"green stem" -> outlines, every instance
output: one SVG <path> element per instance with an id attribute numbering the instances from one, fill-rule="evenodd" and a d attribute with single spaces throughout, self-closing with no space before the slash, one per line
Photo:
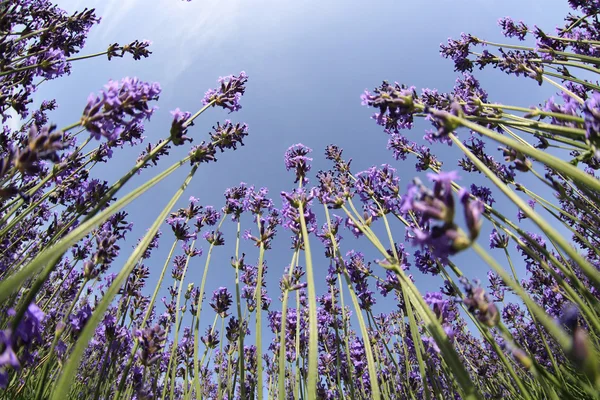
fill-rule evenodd
<path id="1" fill-rule="evenodd" d="M 381 398 L 381 392 L 379 386 L 373 353 L 368 332 L 365 323 L 363 314 L 351 281 L 344 261 L 341 255 L 335 236 L 330 235 L 329 239 L 333 246 L 338 262 L 342 267 L 346 285 L 350 294 L 355 311 L 358 320 L 366 356 L 367 360 L 367 365 L 371 389 L 371 397 L 376 400 Z M 328 225 L 328 231 L 331 232 L 331 220 L 328 210 L 325 205 L 326 218 Z"/>
<path id="2" fill-rule="evenodd" d="M 543 77 L 542 75 L 542 79 L 547 82 L 554 86 L 568 95 L 576 101 L 581 104 L 584 104 L 584 100 L 573 92 L 567 89 L 567 88 L 551 79 L 544 75 Z"/>
<path id="3" fill-rule="evenodd" d="M 68 398 L 71 386 L 75 380 L 75 376 L 84 352 L 95 332 L 95 329 L 114 298 L 118 293 L 122 284 L 130 274 L 135 265 L 141 258 L 150 244 L 164 220 L 169 214 L 171 210 L 183 193 L 192 179 L 199 165 L 195 164 L 181 186 L 158 216 L 149 230 L 126 262 L 122 270 L 117 276 L 97 306 L 94 312 L 85 326 L 69 358 L 66 363 L 52 396 L 52 400 L 60 400 Z"/>
<path id="4" fill-rule="evenodd" d="M 543 231 L 549 238 L 557 243 L 580 267 L 596 288 L 600 288 L 600 276 L 597 270 L 571 246 L 569 242 L 564 238 L 523 200 L 518 196 L 506 185 L 482 162 L 465 147 L 452 133 L 449 137 L 489 179 Z M 591 187 L 596 190 L 600 190 L 600 182 L 571 165 L 563 162 L 548 154 L 521 144 L 514 140 L 495 133 L 474 123 L 459 118 L 458 120 L 465 126 L 525 154 L 537 159 L 547 165 L 553 168 L 566 173 L 583 184 Z"/>
<path id="5" fill-rule="evenodd" d="M 180 306 L 181 294 L 183 289 L 184 283 L 184 278 L 185 278 L 193 250 L 195 246 L 195 240 L 193 240 L 190 247 L 190 252 L 187 257 L 186 261 L 181 278 L 176 302 L 176 316 L 175 325 L 177 328 L 175 331 L 174 336 L 173 343 L 171 351 L 171 358 L 175 359 L 176 357 L 178 342 L 180 321 L 181 317 Z M 172 371 L 171 380 L 170 399 L 174 399 L 175 378 L 177 367 L 177 365 L 175 365 Z"/>
<path id="6" fill-rule="evenodd" d="M 600 86 L 594 84 L 590 82 L 572 77 L 551 72 L 547 71 L 544 71 L 544 75 L 545 75 L 569 81 L 574 82 L 587 87 L 593 90 L 600 91 Z"/>
<path id="7" fill-rule="evenodd" d="M 485 44 L 497 47 L 527 51 L 535 52 L 536 51 L 543 53 L 557 55 L 576 59 L 596 65 L 600 65 L 600 59 L 596 57 L 588 56 L 575 53 L 543 49 L 536 49 L 531 47 L 515 45 L 502 44 L 481 40 L 479 40 L 479 43 Z"/>
<path id="8" fill-rule="evenodd" d="M 350 391 L 350 398 L 352 399 L 356 398 L 356 394 L 354 386 L 354 381 L 352 378 L 354 375 L 354 368 L 350 354 L 350 351 L 348 339 L 349 338 L 348 331 L 348 323 L 345 322 L 349 319 L 346 313 L 346 308 L 344 300 L 343 289 L 340 275 L 338 272 L 337 277 L 338 282 L 340 297 L 340 304 L 342 316 L 342 326 L 344 334 L 344 348 L 348 370 L 348 374 L 350 377 L 348 384 Z"/>
<path id="9" fill-rule="evenodd" d="M 240 240 L 241 224 L 238 216 L 237 223 L 235 255 L 235 263 L 236 261 L 235 272 L 236 300 L 238 319 L 238 325 L 239 323 L 238 332 L 238 366 L 240 377 L 240 389 L 241 397 L 245 399 L 245 382 L 244 347 L 243 345 L 245 332 L 244 327 L 244 318 L 242 314 L 241 303 L 240 283 L 239 276 L 240 262 L 239 254 Z M 233 391 L 235 391 L 235 385 L 233 385 Z M 233 392 L 231 397 L 233 398 Z"/>
<path id="10" fill-rule="evenodd" d="M 503 281 L 510 288 L 519 296 L 550 334 L 556 339 L 559 344 L 567 354 L 571 351 L 572 345 L 572 341 L 568 336 L 545 312 L 538 304 L 534 302 L 520 285 L 512 279 L 504 269 L 497 263 L 495 259 L 488 254 L 483 248 L 476 243 L 472 243 L 472 247 L 475 251 L 493 270 Z"/>
<path id="11" fill-rule="evenodd" d="M 422 318 L 428 331 L 430 332 L 463 391 L 464 399 L 480 399 L 479 394 L 456 352 L 452 346 L 445 331 L 431 310 L 422 297 L 412 281 L 407 277 L 401 267 L 391 259 L 385 248 L 381 244 L 378 240 L 371 239 L 374 235 L 369 227 L 362 226 L 347 210 L 345 207 L 342 207 L 348 215 L 364 234 L 370 232 L 370 235 L 365 235 L 386 259 L 389 265 L 379 264 L 393 272 L 398 278 L 404 292 L 408 293 L 409 302 L 406 304 L 412 304 L 417 312 Z"/>
<path id="12" fill-rule="evenodd" d="M 150 301 L 147 306 L 147 310 L 141 323 L 138 329 L 142 330 L 145 329 L 147 321 L 152 313 L 157 296 L 160 289 L 170 261 L 175 250 L 178 240 L 176 239 L 173 244 L 164 263 L 162 270 Z M 135 354 L 139 346 L 139 341 L 136 342 L 130 354 L 117 389 L 115 396 L 115 400 L 119 400 L 124 389 L 127 377 L 130 369 L 133 364 Z"/>
<path id="13" fill-rule="evenodd" d="M 288 287 L 284 288 L 282 304 L 280 339 L 280 344 L 278 364 L 279 369 L 278 382 L 278 393 L 279 398 L 286 398 L 285 383 L 286 352 L 286 337 L 287 313 L 289 292 Z M 288 278 L 290 278 L 296 267 L 298 254 L 298 250 L 295 250 L 292 257 L 288 274 Z"/>
<path id="14" fill-rule="evenodd" d="M 308 361 L 308 368 L 307 391 L 308 400 L 317 400 L 318 362 L 318 335 L 317 316 L 316 293 L 310 243 L 304 213 L 304 204 L 300 203 L 298 208 L 305 255 L 307 283 L 307 294 L 309 306 L 309 338 Z M 301 186 L 302 180 L 299 181 Z M 262 385 L 262 382 L 258 384 Z"/>
<path id="15" fill-rule="evenodd" d="M 214 242 L 211 243 L 207 254 L 207 258 L 205 263 L 203 275 L 200 287 L 198 304 L 195 317 L 194 336 L 194 385 L 196 389 L 196 396 L 200 397 L 201 389 L 199 377 L 200 370 L 199 365 L 199 343 L 200 331 L 199 333 L 200 320 L 203 302 L 203 298 L 207 276 L 212 253 L 214 247 Z M 218 226 L 217 230 L 219 230 L 227 215 L 224 214 Z"/>
<path id="16" fill-rule="evenodd" d="M 563 120 L 570 121 L 582 124 L 584 123 L 584 119 L 582 117 L 564 114 L 544 111 L 538 108 L 529 108 L 507 105 L 500 104 L 496 104 L 482 103 L 481 106 L 484 107 L 503 110 L 510 110 L 517 111 L 529 114 L 531 119 L 531 117 L 540 116 L 550 117 Z M 460 104 L 464 105 L 467 103 L 463 102 Z"/>
<path id="17" fill-rule="evenodd" d="M 43 395 L 47 388 L 46 383 L 53 353 L 57 343 L 62 333 L 62 329 L 60 332 L 55 332 L 54 338 L 51 344 L 50 348 L 48 352 L 48 360 L 44 364 L 41 377 L 39 381 L 36 395 L 35 400 L 42 400 Z M 68 318 L 72 312 L 88 281 L 86 278 L 78 290 L 78 291 L 68 310 L 65 314 L 61 322 L 64 324 L 66 318 Z"/>
<path id="18" fill-rule="evenodd" d="M 120 199 L 100 213 L 93 216 L 84 221 L 75 229 L 53 246 L 43 251 L 39 254 L 29 263 L 20 270 L 0 283 L 0 302 L 4 301 L 11 295 L 17 291 L 22 287 L 23 282 L 31 277 L 46 265 L 46 270 L 37 280 L 36 290 L 30 289 L 27 296 L 32 300 L 48 275 L 52 272 L 55 262 L 73 245 L 87 235 L 90 231 L 98 226 L 104 221 L 158 183 L 167 177 L 182 165 L 186 164 L 190 157 L 188 156 L 170 167 L 160 174 L 141 185 L 137 188 Z"/>
<path id="19" fill-rule="evenodd" d="M 79 56 L 68 58 L 65 60 L 68 62 L 82 60 L 96 57 L 108 54 L 108 51 L 102 51 L 104 52 L 100 52 L 92 54 L 87 55 Z"/>

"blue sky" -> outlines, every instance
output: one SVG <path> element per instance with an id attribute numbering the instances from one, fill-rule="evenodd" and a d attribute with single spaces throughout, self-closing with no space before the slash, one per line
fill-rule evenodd
<path id="1" fill-rule="evenodd" d="M 370 118 L 372 111 L 360 105 L 360 94 L 386 80 L 449 91 L 457 77 L 451 62 L 439 57 L 439 43 L 465 32 L 494 41 L 503 41 L 497 22 L 498 17 L 510 16 L 551 31 L 568 12 L 566 1 L 553 0 L 405 1 L 371 1 L 313 0 L 293 1 L 259 0 L 255 1 L 199 0 L 188 2 L 174 0 L 58 1 L 59 6 L 69 11 L 95 7 L 103 20 L 91 33 L 82 55 L 102 51 L 113 42 L 124 44 L 137 39 L 153 40 L 152 57 L 139 61 L 119 58 L 109 62 L 103 57 L 74 63 L 71 77 L 42 85 L 37 99 L 57 98 L 60 108 L 51 118 L 61 127 L 78 119 L 89 93 L 99 91 L 108 80 L 134 75 L 143 80 L 160 82 L 163 90 L 157 111 L 146 129 L 147 141 L 153 143 L 167 135 L 171 121 L 170 111 L 176 108 L 193 112 L 200 108 L 204 92 L 221 76 L 246 71 L 250 78 L 240 112 L 230 115 L 216 108 L 203 115 L 190 132 L 196 143 L 206 138 L 210 127 L 226 118 L 248 123 L 251 133 L 240 150 L 220 155 L 218 163 L 202 167 L 180 203 L 183 207 L 189 196 L 199 197 L 201 204 L 222 207 L 224 189 L 242 182 L 267 187 L 280 206 L 279 191 L 293 189 L 294 173 L 284 171 L 283 154 L 290 145 L 300 142 L 314 149 L 313 172 L 331 167 L 322 156 L 325 146 L 332 143 L 344 148 L 344 155 L 352 159 L 355 173 L 376 164 L 389 163 L 398 169 L 404 188 L 415 175 L 413 161 L 397 162 L 386 149 L 386 136 Z M 476 72 L 493 102 L 508 102 L 527 107 L 541 102 L 554 93 L 554 89 L 527 79 L 508 77 L 497 70 Z M 188 172 L 184 168 L 127 208 L 135 228 L 128 241 L 133 245 L 142 235 Z M 207 287 L 207 298 L 218 286 L 231 284 L 233 273 L 228 261 L 233 251 L 233 237 L 229 234 L 226 247 L 216 249 Z M 287 232 L 280 229 L 279 238 L 267 256 L 271 297 L 277 297 L 276 283 L 291 257 Z M 111 162 L 94 170 L 94 175 L 112 182 L 130 168 L 141 149 L 126 149 L 117 153 Z M 470 277 L 485 279 L 487 269 L 470 251 L 456 260 Z M 180 158 L 190 149 L 187 145 L 176 149 L 157 167 L 146 171 L 125 189 L 130 189 Z M 167 230 L 150 265 L 155 280 L 172 240 Z M 439 145 L 433 150 L 445 159 L 445 169 L 456 169 L 456 152 Z M 199 284 L 204 258 L 191 266 L 187 281 Z M 418 286 L 424 291 L 438 289 L 439 281 L 417 275 Z M 419 124 L 409 135 L 414 139 L 422 137 L 426 124 Z M 326 265 L 316 264 L 318 276 L 324 276 Z M 249 247 L 247 261 L 253 260 L 258 254 Z M 123 262 L 130 246 L 122 246 Z M 369 245 L 360 241 L 359 250 L 369 249 Z M 513 218 L 517 211 L 503 205 Z M 398 239 L 404 237 L 404 228 L 398 228 Z M 481 242 L 487 248 L 487 235 L 482 235 Z M 465 176 L 462 183 L 471 183 L 471 178 Z M 251 221 L 247 221 L 243 228 L 252 228 Z M 314 243 L 315 252 L 322 252 Z"/>

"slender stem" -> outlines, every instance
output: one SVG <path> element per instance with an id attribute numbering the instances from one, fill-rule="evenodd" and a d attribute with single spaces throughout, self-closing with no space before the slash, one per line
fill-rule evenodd
<path id="1" fill-rule="evenodd" d="M 200 335 L 199 330 L 201 313 L 203 304 L 203 298 L 207 276 L 212 253 L 214 247 L 214 242 L 211 243 L 208 251 L 201 283 L 200 287 L 198 304 L 195 318 L 194 335 L 194 384 L 196 391 L 196 396 L 200 397 L 201 389 L 199 377 L 200 372 L 199 363 L 199 339 Z M 223 215 L 217 229 L 218 230 L 221 226 L 227 215 Z"/>
<path id="2" fill-rule="evenodd" d="M 257 281 L 255 293 L 256 310 L 255 317 L 256 345 L 257 369 L 257 383 L 258 399 L 263 399 L 263 371 L 262 348 L 262 292 L 264 265 L 263 267 L 265 247 L 262 238 L 260 241 L 257 277 Z M 256 217 L 258 228 L 258 232 L 261 232 L 261 215 L 259 212 Z"/>
<path id="3" fill-rule="evenodd" d="M 595 267 L 594 267 L 571 246 L 569 242 L 538 214 L 522 199 L 518 196 L 506 185 L 482 162 L 453 135 L 455 134 L 449 134 L 450 138 L 489 179 L 537 225 L 542 229 L 547 236 L 558 244 L 580 267 L 596 288 L 600 288 L 600 275 Z M 551 167 L 557 169 L 570 172 L 570 176 L 579 180 L 583 185 L 588 185 L 597 190 L 600 190 L 600 182 L 569 164 L 563 162 L 543 152 L 523 146 L 519 143 L 466 120 L 460 119 L 465 126 L 513 148 L 523 153 L 531 156 Z M 588 177 L 580 177 L 585 174 Z"/>
<path id="4" fill-rule="evenodd" d="M 333 246 L 335 255 L 340 266 L 342 266 L 344 276 L 348 290 L 349 291 L 359 324 L 367 361 L 371 391 L 371 395 L 373 399 L 380 399 L 381 396 L 373 354 L 369 336 L 365 323 L 363 314 L 351 281 L 348 272 L 346 264 L 341 256 L 339 248 L 335 236 L 331 235 L 328 237 Z M 326 216 L 328 227 L 328 231 L 331 232 L 331 221 L 328 210 L 325 205 Z"/>
<path id="5" fill-rule="evenodd" d="M 531 47 L 515 45 L 503 44 L 486 41 L 478 39 L 479 43 L 499 47 L 520 50 L 533 52 L 537 51 L 541 53 L 554 54 L 570 58 L 573 58 L 596 65 L 600 65 L 600 59 L 596 57 L 588 56 L 580 54 L 568 52 L 558 51 L 546 49 L 541 48 L 537 49 Z"/>
<path id="6" fill-rule="evenodd" d="M 398 278 L 403 289 L 408 295 L 410 301 L 406 304 L 412 304 L 419 315 L 422 317 L 427 328 L 436 342 L 464 393 L 464 399 L 479 399 L 480 396 L 477 390 L 454 349 L 450 343 L 446 333 L 428 305 L 427 305 L 412 281 L 407 277 L 401 267 L 390 258 L 386 250 L 379 241 L 375 241 L 371 239 L 372 235 L 366 236 L 385 258 L 390 265 L 380 264 L 394 273 Z M 370 228 L 362 225 L 349 213 L 345 207 L 342 207 L 357 226 L 364 233 L 371 230 Z"/>
<path id="7" fill-rule="evenodd" d="M 241 223 L 238 216 L 237 221 L 236 241 L 235 252 L 235 274 L 236 296 L 236 301 L 238 317 L 238 365 L 240 380 L 240 389 L 241 397 L 245 399 L 245 386 L 244 345 L 243 347 L 245 333 L 244 324 L 244 318 L 242 314 L 241 305 L 240 283 L 239 276 L 240 263 L 241 261 L 239 257 L 240 234 L 241 230 Z M 233 385 L 233 390 L 235 390 L 235 385 Z"/>
<path id="8" fill-rule="evenodd" d="M 141 323 L 138 329 L 142 330 L 146 328 L 146 324 L 152 313 L 154 306 L 156 300 L 169 264 L 178 242 L 177 238 L 173 243 L 165 262 L 152 296 L 147 306 L 147 310 Z M 131 351 L 116 392 L 115 396 L 115 400 L 119 400 L 124 389 L 127 377 L 134 360 L 134 356 L 139 346 L 139 341 L 136 340 L 136 342 Z"/>
<path id="9" fill-rule="evenodd" d="M 600 86 L 584 80 L 582 80 L 572 77 L 551 72 L 547 71 L 544 71 L 544 75 L 545 75 L 577 83 L 584 86 L 597 91 L 600 91 Z"/>
<path id="10" fill-rule="evenodd" d="M 279 339 L 280 343 L 278 363 L 279 370 L 278 381 L 278 393 L 279 398 L 286 398 L 285 384 L 286 350 L 286 338 L 287 312 L 289 292 L 289 288 L 285 287 L 284 288 L 282 303 L 280 338 Z M 298 250 L 295 250 L 290 263 L 290 269 L 288 273 L 288 279 L 291 277 L 296 267 L 298 254 Z"/>
<path id="11" fill-rule="evenodd" d="M 96 57 L 108 54 L 108 51 L 103 51 L 96 53 L 87 55 L 72 57 L 66 59 L 67 62 L 82 60 Z"/>
<path id="12" fill-rule="evenodd" d="M 544 111 L 538 108 L 528 108 L 508 105 L 498 104 L 482 103 L 481 106 L 484 107 L 503 110 L 510 110 L 522 112 L 529 114 L 532 117 L 541 115 L 542 116 L 550 117 L 563 120 L 575 122 L 583 124 L 584 120 L 582 117 L 565 114 Z M 464 101 L 460 104 L 466 104 Z"/>
<path id="13" fill-rule="evenodd" d="M 317 308 L 316 301 L 316 293 L 310 244 L 304 212 L 304 204 L 300 203 L 298 208 L 305 255 L 307 283 L 307 292 L 309 307 L 309 338 L 308 361 L 308 369 L 307 392 L 308 400 L 317 400 L 318 365 L 318 354 L 319 350 L 318 345 Z M 302 180 L 300 180 L 300 185 L 302 184 Z"/>
<path id="14" fill-rule="evenodd" d="M 547 82 L 554 86 L 568 95 L 576 101 L 581 104 L 584 104 L 584 100 L 576 94 L 568 89 L 562 85 L 549 78 L 546 76 L 542 76 L 542 79 Z"/>
<path id="15" fill-rule="evenodd" d="M 570 353 L 572 346 L 572 341 L 567 335 L 545 312 L 541 307 L 534 302 L 520 285 L 512 279 L 504 269 L 497 263 L 495 259 L 488 254 L 483 248 L 476 243 L 471 245 L 475 251 L 494 271 L 503 281 L 503 282 L 515 292 L 531 310 L 545 328 L 549 331 L 566 353 Z"/>
<path id="16" fill-rule="evenodd" d="M 121 285 L 130 274 L 136 264 L 143 255 L 156 234 L 160 226 L 189 184 L 198 168 L 198 164 L 196 163 L 182 184 L 162 211 L 158 216 L 149 230 L 126 262 L 124 267 L 107 290 L 105 295 L 100 301 L 90 319 L 85 326 L 70 356 L 56 385 L 54 392 L 52 396 L 52 400 L 61 400 L 67 398 L 82 357 L 89 341 L 93 337 L 95 330 L 101 319 L 120 289 Z"/>
<path id="17" fill-rule="evenodd" d="M 179 288 L 177 296 L 175 313 L 176 311 L 176 318 L 175 323 L 176 329 L 174 334 L 173 343 L 171 351 L 171 358 L 176 359 L 177 348 L 178 344 L 179 334 L 180 319 L 181 319 L 180 305 L 181 295 L 183 290 L 184 284 L 184 279 L 186 275 L 190 260 L 192 256 L 191 255 L 194 249 L 196 240 L 193 240 L 190 247 L 190 252 L 187 257 L 185 265 L 180 280 Z M 177 366 L 175 366 L 172 371 L 171 379 L 170 398 L 173 399 L 175 398 L 174 393 L 175 382 Z"/>
<path id="18" fill-rule="evenodd" d="M 49 358 L 44 364 L 41 377 L 39 381 L 36 395 L 35 400 L 42 400 L 43 395 L 47 388 L 46 383 L 51 362 L 50 362 L 55 348 L 62 334 L 62 330 L 55 332 L 55 334 L 48 353 Z M 69 308 L 60 322 L 64 324 L 66 318 L 68 318 L 71 314 L 88 281 L 86 278 L 78 290 Z"/>

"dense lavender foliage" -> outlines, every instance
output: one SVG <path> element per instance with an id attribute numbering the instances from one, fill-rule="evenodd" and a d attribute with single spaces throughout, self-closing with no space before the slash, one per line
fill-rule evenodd
<path id="1" fill-rule="evenodd" d="M 46 0 L 6 0 L 0 2 L 0 113 L 3 125 L 0 150 L 0 397 L 10 399 L 252 399 L 256 398 L 307 399 L 481 399 L 596 399 L 600 390 L 600 184 L 600 83 L 576 76 L 582 70 L 589 76 L 600 72 L 600 2 L 568 0 L 573 12 L 553 34 L 507 17 L 499 19 L 500 30 L 517 44 L 501 45 L 466 34 L 441 45 L 441 56 L 451 59 L 460 75 L 451 93 L 386 82 L 361 96 L 363 106 L 374 108 L 373 120 L 388 135 L 388 148 L 401 167 L 416 159 L 415 174 L 426 171 L 426 178 L 401 183 L 395 165 L 382 164 L 354 172 L 342 149 L 332 144 L 323 152 L 332 169 L 314 172 L 311 168 L 315 152 L 301 143 L 292 145 L 284 155 L 282 167 L 290 172 L 290 189 L 274 196 L 265 188 L 242 183 L 225 191 L 222 205 L 205 205 L 192 195 L 186 207 L 172 210 L 202 164 L 216 162 L 218 153 L 243 150 L 248 124 L 218 121 L 203 141 L 193 131 L 194 120 L 215 107 L 238 113 L 249 78 L 244 72 L 223 77 L 198 100 L 198 112 L 173 110 L 171 130 L 158 143 L 146 143 L 143 135 L 161 94 L 161 85 L 132 77 L 110 82 L 90 96 L 72 125 L 60 128 L 50 122 L 56 101 L 33 102 L 35 90 L 45 81 L 64 78 L 89 56 L 78 56 L 90 29 L 101 20 L 92 8 L 70 15 Z M 558 95 L 529 108 L 493 103 L 475 76 L 475 69 L 490 68 L 557 88 Z M 190 173 L 124 262 L 114 262 L 133 241 L 126 206 L 181 167 Z M 106 163 L 125 146 L 139 147 L 140 157 L 118 181 L 109 182 L 90 177 L 90 169 Z M 230 255 L 235 280 L 213 288 L 205 284 L 215 247 Z M 96 57 L 137 59 L 151 57 L 150 42 L 137 40 L 126 45 L 112 44 Z M 454 256 L 468 251 L 492 268 L 485 283 L 464 275 Z M 283 266 L 267 262 L 277 234 L 289 235 L 290 262 Z M 175 163 L 155 175 L 127 193 L 121 188 L 143 169 Z M 417 274 L 437 276 L 445 282 L 438 292 L 420 293 L 414 282 Z M 434 151 L 450 144 L 464 153 L 455 165 L 444 166 Z M 493 206 L 507 198 L 518 210 L 517 215 L 505 216 Z M 419 116 L 433 125 L 420 140 L 412 130 Z M 171 146 L 190 146 L 186 158 L 168 161 Z M 191 265 L 203 265 L 201 283 L 186 281 Z M 343 238 L 356 239 L 379 255 L 375 259 Z M 152 256 L 160 245 L 168 250 L 167 260 Z M 253 255 L 240 252 L 240 242 L 252 243 Z M 8 128 L 11 114 L 20 117 L 19 129 Z M 279 282 L 279 292 L 268 292 L 267 279 Z M 317 293 L 315 280 L 324 279 L 328 290 Z M 539 183 L 531 187 L 521 182 L 526 173 Z M 224 224 L 232 224 L 238 235 L 226 236 Z M 470 182 L 474 176 L 486 179 L 490 187 Z M 388 313 L 377 311 L 380 302 L 393 305 Z M 316 276 L 313 259 L 327 266 Z M 517 276 L 516 262 L 525 265 L 525 276 Z M 535 231 L 523 228 L 522 220 L 534 223 Z"/>

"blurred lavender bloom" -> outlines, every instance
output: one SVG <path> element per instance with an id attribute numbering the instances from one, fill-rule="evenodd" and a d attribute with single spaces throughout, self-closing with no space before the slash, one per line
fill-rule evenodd
<path id="1" fill-rule="evenodd" d="M 517 23 L 509 17 L 505 17 L 498 20 L 498 25 L 502 28 L 502 32 L 504 36 L 509 38 L 516 37 L 520 40 L 523 41 L 528 32 L 528 28 L 522 20 Z"/>

